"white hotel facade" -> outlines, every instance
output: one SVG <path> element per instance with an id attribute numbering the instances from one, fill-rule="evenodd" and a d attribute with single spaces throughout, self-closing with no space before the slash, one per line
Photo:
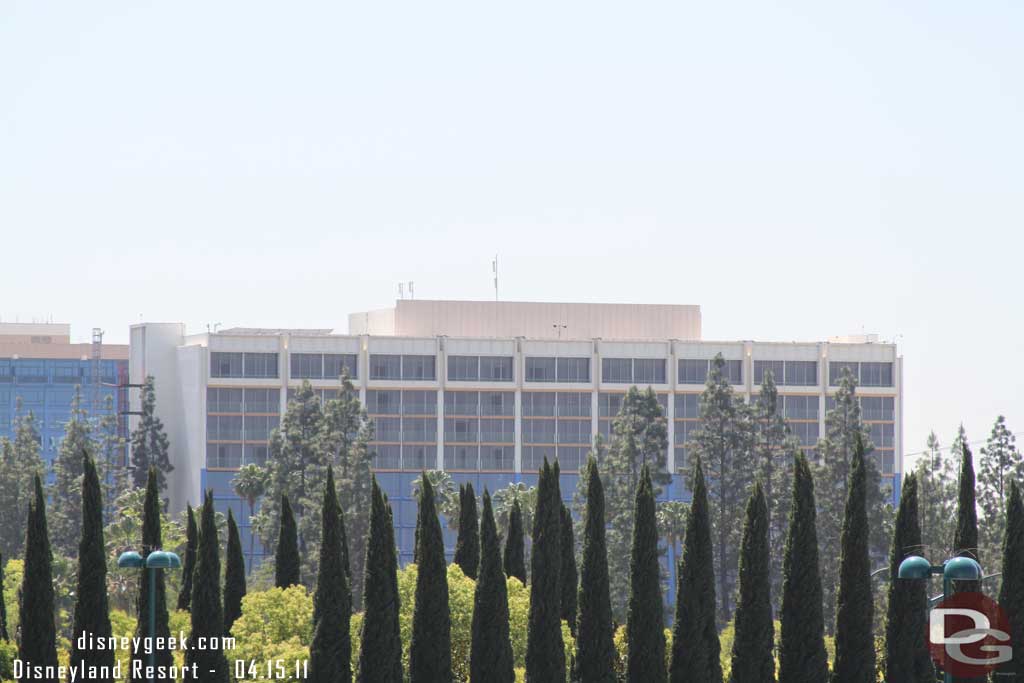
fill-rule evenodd
<path id="1" fill-rule="evenodd" d="M 736 393 L 749 399 L 756 396 L 764 371 L 773 371 L 789 427 L 809 451 L 815 447 L 842 368 L 850 367 L 859 379 L 858 393 L 880 467 L 898 499 L 902 465 L 902 361 L 895 346 L 869 337 L 804 343 L 702 340 L 699 306 L 664 305 L 571 304 L 402 300 L 391 309 L 349 315 L 349 334 L 336 334 L 329 330 L 228 329 L 214 333 L 188 334 L 181 323 L 142 323 L 131 327 L 129 374 L 134 383 L 151 374 L 156 382 L 158 414 L 168 430 L 174 471 L 168 476 L 172 510 L 200 502 L 203 489 L 212 488 L 220 505 L 231 505 L 246 528 L 249 514 L 229 488 L 232 476 L 241 464 L 266 462 L 270 432 L 277 426 L 291 392 L 307 379 L 325 398 L 337 394 L 341 367 L 347 368 L 376 427 L 375 470 L 393 504 L 402 562 L 411 560 L 415 513 L 410 484 L 422 469 L 445 469 L 459 482 L 472 481 L 478 492 L 520 481 L 533 485 L 542 457 L 558 457 L 563 475 L 562 496 L 571 500 L 579 467 L 595 434 L 607 434 L 624 392 L 632 385 L 653 387 L 667 416 L 669 435 L 668 465 L 674 480 L 663 495 L 670 499 L 689 499 L 681 474 L 686 462 L 686 440 L 699 423 L 699 399 L 711 359 L 721 353 Z M 132 410 L 138 410 L 138 394 L 132 391 Z"/>

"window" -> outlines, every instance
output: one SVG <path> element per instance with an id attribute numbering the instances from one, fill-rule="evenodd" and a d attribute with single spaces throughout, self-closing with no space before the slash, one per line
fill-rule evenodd
<path id="1" fill-rule="evenodd" d="M 223 444 L 207 443 L 207 468 L 237 468 L 241 466 L 242 458 L 242 448 L 241 444 Z"/>
<path id="2" fill-rule="evenodd" d="M 53 381 L 56 383 L 64 383 L 71 384 L 80 383 L 82 379 L 82 373 L 81 368 L 70 364 L 57 364 L 54 368 L 54 374 Z"/>
<path id="3" fill-rule="evenodd" d="M 581 420 L 559 419 L 557 429 L 557 442 L 560 444 L 589 444 L 591 441 L 591 424 L 589 420 Z"/>
<path id="4" fill-rule="evenodd" d="M 375 456 L 373 460 L 373 466 L 377 469 L 396 470 L 401 468 L 401 447 L 397 445 L 380 445 L 375 448 Z"/>
<path id="5" fill-rule="evenodd" d="M 444 399 L 445 415 L 475 416 L 478 415 L 478 404 L 479 396 L 477 392 L 445 392 Z"/>
<path id="6" fill-rule="evenodd" d="M 700 394 L 692 393 L 687 394 L 675 394 L 675 418 L 700 418 Z"/>
<path id="7" fill-rule="evenodd" d="M 817 361 L 786 361 L 785 366 L 785 384 L 791 386 L 813 386 L 817 385 Z"/>
<path id="8" fill-rule="evenodd" d="M 208 439 L 221 441 L 219 440 L 242 441 L 242 420 L 241 416 L 213 415 L 207 415 L 207 425 Z"/>
<path id="9" fill-rule="evenodd" d="M 819 412 L 819 398 L 816 396 L 779 396 L 782 412 L 785 418 L 790 419 L 810 419 L 817 420 Z"/>
<path id="10" fill-rule="evenodd" d="M 604 358 L 602 361 L 602 381 L 606 383 L 630 383 L 633 381 L 632 376 L 632 360 L 627 358 Z"/>
<path id="11" fill-rule="evenodd" d="M 723 376 L 728 380 L 730 384 L 738 385 L 743 383 L 742 374 L 742 360 L 726 360 L 723 369 Z"/>
<path id="12" fill-rule="evenodd" d="M 375 432 L 376 440 L 387 442 L 397 442 L 401 441 L 401 419 L 396 417 L 379 417 L 375 419 Z"/>
<path id="13" fill-rule="evenodd" d="M 480 446 L 480 469 L 492 471 L 512 471 L 514 468 L 514 447 L 510 446 Z"/>
<path id="14" fill-rule="evenodd" d="M 437 424 L 436 418 L 416 418 L 404 417 L 402 420 L 402 433 L 403 441 L 412 442 L 436 442 Z"/>
<path id="15" fill-rule="evenodd" d="M 755 360 L 753 364 L 753 382 L 758 385 L 763 384 L 766 371 L 771 373 L 776 384 L 783 384 L 785 376 L 785 365 L 784 361 L 778 360 Z"/>
<path id="16" fill-rule="evenodd" d="M 525 473 L 532 473 L 541 470 L 545 456 L 548 459 L 549 463 L 553 462 L 555 455 L 553 447 L 523 447 L 522 454 L 521 470 Z"/>
<path id="17" fill-rule="evenodd" d="M 271 413 L 278 414 L 280 409 L 279 403 L 280 389 L 245 389 L 244 393 L 245 405 L 245 411 L 248 413 Z M 231 390 L 220 390 L 223 391 L 233 391 Z"/>
<path id="18" fill-rule="evenodd" d="M 246 443 L 243 447 L 243 464 L 255 464 L 261 467 L 265 465 L 269 454 L 269 448 L 267 444 L 258 444 Z"/>
<path id="19" fill-rule="evenodd" d="M 402 391 L 402 413 L 405 415 L 436 415 L 437 409 L 437 392 L 432 390 L 425 391 Z"/>
<path id="20" fill-rule="evenodd" d="M 590 417 L 591 412 L 591 395 L 588 393 L 577 393 L 560 393 L 556 394 L 557 414 L 561 416 Z"/>
<path id="21" fill-rule="evenodd" d="M 390 354 L 370 354 L 370 380 L 396 380 L 401 379 L 401 356 Z"/>
<path id="22" fill-rule="evenodd" d="M 561 472 L 578 471 L 584 463 L 588 449 L 583 447 L 568 447 L 560 446 L 557 450 L 557 457 Z"/>
<path id="23" fill-rule="evenodd" d="M 433 380 L 436 378 L 435 369 L 435 356 L 429 355 L 404 355 L 401 357 L 402 367 L 402 379 L 407 380 Z"/>
<path id="24" fill-rule="evenodd" d="M 400 412 L 401 393 L 396 390 L 368 390 L 366 393 L 366 409 L 369 414 L 382 415 L 398 415 Z"/>
<path id="25" fill-rule="evenodd" d="M 270 437 L 271 432 L 278 427 L 278 421 L 280 419 L 276 416 L 246 416 L 244 423 L 244 436 L 246 440 L 253 441 L 268 441 Z"/>
<path id="26" fill-rule="evenodd" d="M 358 363 L 356 354 L 324 354 L 323 359 L 323 375 L 325 379 L 340 379 L 343 370 L 346 370 L 348 377 L 354 379 L 358 377 Z"/>
<path id="27" fill-rule="evenodd" d="M 544 419 L 523 419 L 522 423 L 523 443 L 532 443 L 551 444 L 555 443 L 555 421 Z"/>
<path id="28" fill-rule="evenodd" d="M 522 397 L 522 416 L 554 416 L 556 395 L 549 392 L 523 392 Z"/>
<path id="29" fill-rule="evenodd" d="M 531 382 L 552 382 L 556 381 L 555 367 L 556 365 L 554 358 L 528 358 L 526 360 L 526 381 Z"/>
<path id="30" fill-rule="evenodd" d="M 476 470 L 479 468 L 478 457 L 479 450 L 477 446 L 469 446 L 460 445 L 456 446 L 446 446 L 444 450 L 444 463 L 445 469 L 458 470 Z"/>
<path id="31" fill-rule="evenodd" d="M 274 353 L 244 353 L 244 377 L 249 378 L 278 378 L 278 354 Z"/>
<path id="32" fill-rule="evenodd" d="M 42 361 L 15 361 L 15 373 L 19 383 L 45 383 L 47 380 L 47 375 L 45 365 Z"/>
<path id="33" fill-rule="evenodd" d="M 485 419 L 480 421 L 480 441 L 486 443 L 505 443 L 514 441 L 514 420 L 510 419 Z"/>
<path id="34" fill-rule="evenodd" d="M 216 388 L 207 388 L 207 413 L 242 413 L 242 405 L 243 393 L 242 389 Z"/>
<path id="35" fill-rule="evenodd" d="M 243 376 L 243 365 L 242 361 L 243 357 L 243 353 L 211 352 L 210 356 L 211 376 L 221 378 L 239 378 Z"/>
<path id="36" fill-rule="evenodd" d="M 483 416 L 514 416 L 514 393 L 510 392 L 480 392 L 480 414 Z"/>
<path id="37" fill-rule="evenodd" d="M 480 379 L 486 381 L 512 381 L 513 377 L 513 357 L 482 356 L 480 359 Z"/>
<path id="38" fill-rule="evenodd" d="M 708 370 L 708 361 L 705 359 L 680 359 L 678 362 L 678 382 L 685 384 L 703 384 L 706 382 Z"/>
<path id="39" fill-rule="evenodd" d="M 802 446 L 816 446 L 819 435 L 819 424 L 816 422 L 792 422 L 788 424 L 791 434 L 799 440 Z"/>
<path id="40" fill-rule="evenodd" d="M 323 377 L 323 354 L 295 353 L 290 354 L 290 373 L 293 378 L 314 378 L 319 379 Z"/>
<path id="41" fill-rule="evenodd" d="M 877 448 L 894 448 L 894 423 L 873 423 L 868 426 L 870 430 L 870 438 L 873 445 Z"/>
<path id="42" fill-rule="evenodd" d="M 448 371 L 447 376 L 449 381 L 474 381 L 479 379 L 479 357 L 475 356 L 448 356 Z"/>
<path id="43" fill-rule="evenodd" d="M 478 442 L 478 420 L 474 418 L 445 418 L 444 423 L 444 440 L 447 442 Z"/>
<path id="44" fill-rule="evenodd" d="M 599 417 L 613 417 L 617 416 L 621 409 L 624 398 L 624 394 L 618 393 L 601 393 L 598 400 L 599 406 Z"/>
<path id="45" fill-rule="evenodd" d="M 862 412 L 862 418 L 865 420 L 886 420 L 890 421 L 894 420 L 894 397 L 873 397 L 861 396 L 860 401 Z"/>
<path id="46" fill-rule="evenodd" d="M 569 357 L 569 358 L 557 358 L 557 381 L 564 383 L 580 383 L 590 381 L 589 365 L 590 363 L 590 358 Z"/>
<path id="47" fill-rule="evenodd" d="M 891 451 L 882 451 L 881 454 L 882 474 L 894 474 L 894 453 Z"/>
<path id="48" fill-rule="evenodd" d="M 435 445 L 414 445 L 414 446 L 402 445 L 402 469 L 408 471 L 421 471 L 425 469 L 434 469 L 437 465 L 437 451 Z"/>
<path id="49" fill-rule="evenodd" d="M 831 386 L 839 386 L 840 382 L 845 370 L 849 370 L 854 379 L 859 379 L 859 370 L 858 363 L 854 362 L 829 362 L 829 377 Z"/>
<path id="50" fill-rule="evenodd" d="M 699 428 L 699 423 L 694 421 L 682 421 L 675 423 L 674 430 L 674 437 L 675 445 L 680 446 L 686 445 L 692 438 L 694 434 Z"/>
<path id="51" fill-rule="evenodd" d="M 666 372 L 665 368 L 666 362 L 664 359 L 633 359 L 633 381 L 638 384 L 664 384 L 666 381 Z"/>
<path id="52" fill-rule="evenodd" d="M 860 364 L 860 379 L 861 386 L 880 387 L 893 387 L 893 364 L 886 362 L 865 362 Z"/>

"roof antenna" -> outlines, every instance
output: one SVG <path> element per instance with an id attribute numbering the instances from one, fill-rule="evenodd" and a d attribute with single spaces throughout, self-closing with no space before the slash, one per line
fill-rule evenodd
<path id="1" fill-rule="evenodd" d="M 494 286 L 495 297 L 495 301 L 499 301 L 498 276 L 498 256 L 496 253 L 492 262 L 492 269 L 494 276 L 493 280 Z"/>

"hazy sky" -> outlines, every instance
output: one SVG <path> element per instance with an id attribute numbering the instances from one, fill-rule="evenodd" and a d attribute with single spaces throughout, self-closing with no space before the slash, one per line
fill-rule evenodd
<path id="1" fill-rule="evenodd" d="M 972 440 L 984 440 L 997 413 L 1024 433 L 1024 320 L 1020 266 L 1024 252 L 1024 5 L 1018 2 L 751 3 L 443 2 L 52 2 L 5 0 L 0 6 L 0 311 L 4 320 L 47 317 L 72 323 L 76 339 L 100 325 L 110 341 L 126 341 L 128 324 L 141 320 L 264 326 L 345 327 L 347 312 L 391 305 L 399 280 L 415 280 L 417 298 L 491 298 L 490 259 L 500 253 L 502 299 L 701 304 L 706 339 L 817 340 L 836 334 L 872 332 L 897 340 L 905 357 L 906 450 L 920 449 L 932 427 L 947 446 L 962 419 Z"/>

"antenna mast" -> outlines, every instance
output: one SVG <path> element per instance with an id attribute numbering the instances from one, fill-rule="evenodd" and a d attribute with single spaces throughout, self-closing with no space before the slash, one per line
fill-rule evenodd
<path id="1" fill-rule="evenodd" d="M 494 286 L 495 297 L 495 301 L 499 301 L 498 276 L 498 256 L 496 253 L 492 262 L 492 269 L 494 276 L 493 280 Z"/>

